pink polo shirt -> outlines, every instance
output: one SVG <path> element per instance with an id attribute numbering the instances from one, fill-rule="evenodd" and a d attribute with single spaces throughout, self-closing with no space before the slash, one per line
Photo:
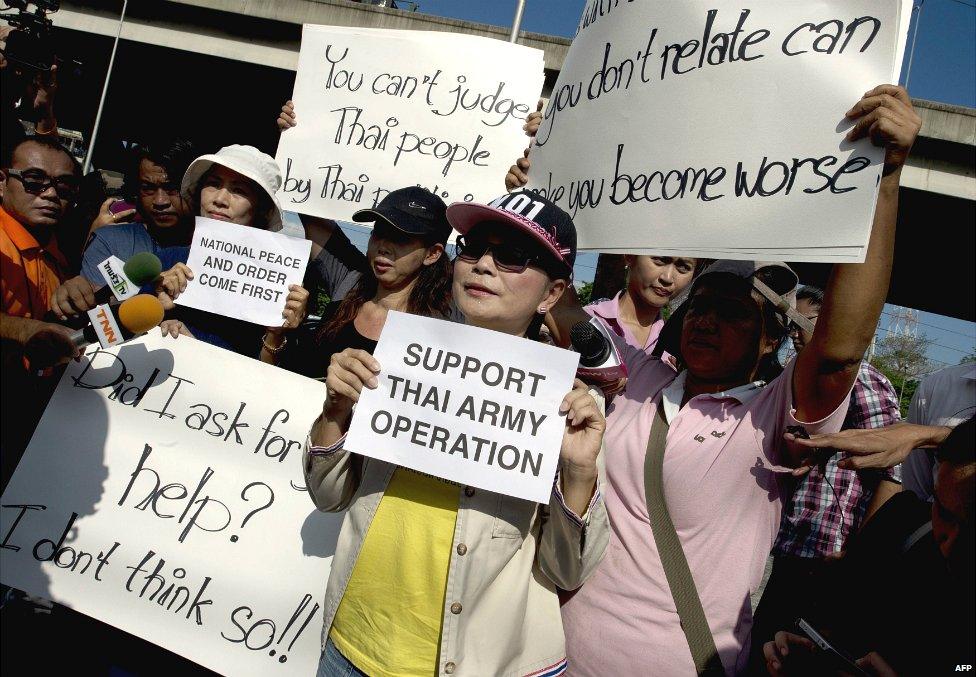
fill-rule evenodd
<path id="1" fill-rule="evenodd" d="M 584 307 L 584 311 L 590 315 L 602 319 L 612 332 L 625 340 L 627 344 L 645 352 L 649 355 L 655 347 L 664 324 L 664 320 L 660 317 L 652 324 L 646 341 L 644 345 L 640 345 L 636 338 L 627 325 L 620 321 L 619 312 L 619 302 L 623 292 L 619 292 L 614 298 L 590 304 Z"/>
<path id="2" fill-rule="evenodd" d="M 765 562 L 778 531 L 782 505 L 777 474 L 785 425 L 804 425 L 810 433 L 839 431 L 849 403 L 844 397 L 834 412 L 822 421 L 801 424 L 794 419 L 792 401 L 793 362 L 770 385 L 750 384 L 722 393 L 697 396 L 681 407 L 685 375 L 616 339 L 630 374 L 626 390 L 616 397 L 608 411 L 605 450 L 607 481 L 604 498 L 611 525 L 611 537 L 606 556 L 596 572 L 562 608 L 571 675 L 693 675 L 694 666 L 650 528 L 644 490 L 644 460 L 655 408 L 663 397 L 669 428 L 663 471 L 665 499 L 691 569 L 723 665 L 729 674 L 741 673 L 747 664 L 752 620 L 750 596 L 761 582 Z"/>

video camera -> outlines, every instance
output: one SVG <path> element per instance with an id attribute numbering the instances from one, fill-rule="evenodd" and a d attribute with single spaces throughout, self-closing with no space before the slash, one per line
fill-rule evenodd
<path id="1" fill-rule="evenodd" d="M 18 70 L 33 71 L 48 71 L 56 62 L 55 50 L 51 32 L 52 22 L 46 15 L 57 11 L 60 7 L 60 0 L 2 0 L 7 10 L 18 10 L 16 14 L 0 14 L 7 23 L 15 28 L 7 37 L 4 55 L 9 64 Z M 33 11 L 28 9 L 30 5 L 36 6 Z"/>

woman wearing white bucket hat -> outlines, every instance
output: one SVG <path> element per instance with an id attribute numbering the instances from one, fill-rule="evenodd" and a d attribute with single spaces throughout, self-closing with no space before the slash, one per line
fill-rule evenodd
<path id="1" fill-rule="evenodd" d="M 275 195 L 282 181 L 279 167 L 272 157 L 251 146 L 231 145 L 220 149 L 217 153 L 202 156 L 190 163 L 182 182 L 182 192 L 189 196 L 200 216 L 275 232 L 282 229 L 282 211 Z M 182 333 L 243 354 L 253 355 L 260 336 L 252 324 L 180 306 L 177 317 L 165 320 L 161 325 L 162 333 L 175 337 Z M 186 288 L 187 280 L 193 279 L 193 273 L 186 265 L 189 247 L 176 247 L 160 250 L 160 257 L 167 269 L 157 284 L 157 292 L 167 310 L 175 308 L 173 302 Z M 267 327 L 261 343 L 261 352 L 270 351 L 267 334 L 279 334 L 296 327 L 304 318 L 309 292 L 299 285 L 291 285 L 282 314 L 282 326 Z"/>

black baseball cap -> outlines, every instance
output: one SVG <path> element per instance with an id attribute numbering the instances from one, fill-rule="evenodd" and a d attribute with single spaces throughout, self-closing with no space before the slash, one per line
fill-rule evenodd
<path id="1" fill-rule="evenodd" d="M 526 189 L 521 189 L 497 198 L 486 205 L 470 202 L 455 202 L 447 208 L 447 220 L 459 233 L 465 234 L 478 224 L 485 222 L 501 222 L 509 224 L 530 235 L 544 247 L 571 278 L 577 250 L 577 238 L 575 226 L 570 215 L 545 197 Z"/>
<path id="2" fill-rule="evenodd" d="M 382 221 L 397 229 L 414 236 L 433 238 L 442 243 L 446 243 L 451 231 L 451 226 L 446 217 L 446 205 L 443 200 L 431 192 L 418 186 L 413 186 L 391 191 L 374 209 L 366 209 L 355 212 L 352 217 L 355 222 L 371 222 Z"/>

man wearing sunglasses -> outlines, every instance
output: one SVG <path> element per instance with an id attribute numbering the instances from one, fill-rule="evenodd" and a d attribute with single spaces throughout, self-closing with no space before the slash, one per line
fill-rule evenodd
<path id="1" fill-rule="evenodd" d="M 68 209 L 72 206 L 77 195 L 81 172 L 77 162 L 56 140 L 45 136 L 33 136 L 14 144 L 0 160 L 0 337 L 2 341 L 2 431 L 2 482 L 9 478 L 43 408 L 46 388 L 25 369 L 25 356 L 33 371 L 76 356 L 78 351 L 70 339 L 71 329 L 43 321 L 52 292 L 66 276 L 67 262 L 58 247 L 56 233 Z"/>
<path id="2" fill-rule="evenodd" d="M 40 319 L 48 312 L 50 295 L 63 280 L 67 272 L 67 262 L 58 248 L 56 230 L 77 197 L 81 172 L 78 163 L 55 139 L 34 136 L 28 138 L 13 146 L 9 156 L 3 158 L 0 180 L 0 248 L 2 252 L 2 313 L 13 317 Z"/>

